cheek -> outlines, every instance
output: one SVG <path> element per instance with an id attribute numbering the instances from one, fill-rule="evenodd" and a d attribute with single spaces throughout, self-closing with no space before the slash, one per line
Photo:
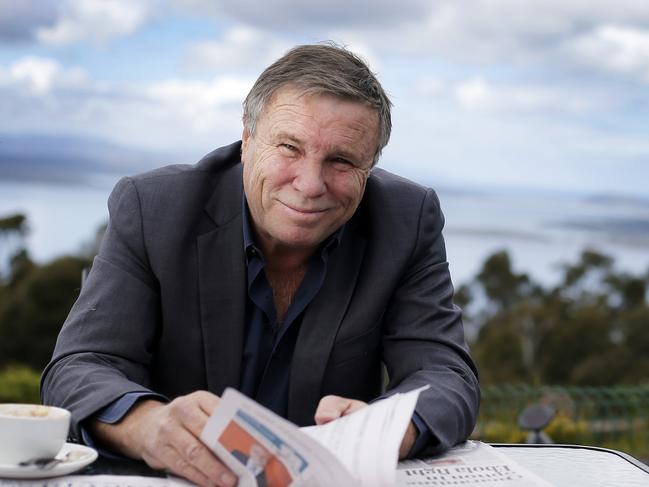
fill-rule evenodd
<path id="1" fill-rule="evenodd" d="M 352 178 L 347 177 L 341 180 L 337 186 L 336 196 L 340 201 L 344 203 L 347 208 L 356 208 L 362 197 L 364 192 L 366 181 L 366 176 L 360 175 Z"/>
<path id="2" fill-rule="evenodd" d="M 263 160 L 257 160 L 254 164 L 244 165 L 244 176 L 246 191 L 247 193 L 254 193 L 254 197 L 262 202 L 264 206 L 268 205 L 273 195 L 291 184 L 292 179 L 288 168 L 279 161 L 272 158 L 268 158 Z"/>
<path id="3" fill-rule="evenodd" d="M 249 198 L 254 194 L 255 183 L 255 179 L 254 168 L 250 163 L 243 164 L 243 179 L 244 189 Z"/>

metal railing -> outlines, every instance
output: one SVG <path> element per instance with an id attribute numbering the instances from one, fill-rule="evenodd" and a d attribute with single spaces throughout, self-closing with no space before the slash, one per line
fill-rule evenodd
<path id="1" fill-rule="evenodd" d="M 530 404 L 545 404 L 553 407 L 558 412 L 545 430 L 556 443 L 586 444 L 623 450 L 642 458 L 649 458 L 649 384 L 636 386 L 593 387 L 557 386 L 539 386 L 505 384 L 483 386 L 480 417 L 473 437 L 492 442 L 523 442 L 527 434 L 517 426 L 517 416 Z"/>

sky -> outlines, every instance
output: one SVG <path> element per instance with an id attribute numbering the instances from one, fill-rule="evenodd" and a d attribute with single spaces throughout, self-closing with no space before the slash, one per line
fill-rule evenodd
<path id="1" fill-rule="evenodd" d="M 106 199 L 117 178 L 172 163 L 193 163 L 212 150 L 241 138 L 241 103 L 262 69 L 297 44 L 333 41 L 358 53 L 368 61 L 394 102 L 392 138 L 379 163 L 382 167 L 445 192 L 537 194 L 551 205 L 547 195 L 597 197 L 605 201 L 637 201 L 645 209 L 649 198 L 649 0 L 332 0 L 323 3 L 293 0 L 0 0 L 0 217 L 19 211 L 27 214 L 31 226 L 27 242 L 31 255 L 41 261 L 78 249 L 107 218 Z M 488 205 L 477 201 L 470 211 L 477 222 Z M 499 214 L 485 216 L 487 223 L 509 218 Z M 450 227 L 457 218 L 449 207 Z M 485 243 L 472 239 L 470 249 Z M 484 252 L 471 265 L 476 267 Z"/>
<path id="2" fill-rule="evenodd" d="M 333 40 L 363 55 L 394 100 L 393 136 L 380 164 L 389 169 L 430 184 L 480 188 L 509 187 L 645 195 L 649 174 L 649 12 L 648 0 L 371 0 L 312 2 L 293 0 L 0 0 L 0 177 L 3 181 L 26 180 L 85 183 L 100 175 L 129 174 L 168 163 L 193 162 L 212 149 L 241 137 L 241 101 L 262 69 L 295 44 Z"/>

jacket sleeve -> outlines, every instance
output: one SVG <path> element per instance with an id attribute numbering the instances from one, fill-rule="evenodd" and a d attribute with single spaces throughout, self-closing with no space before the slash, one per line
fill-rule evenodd
<path id="1" fill-rule="evenodd" d="M 110 219 L 100 250 L 93 263 L 92 269 L 76 303 L 71 310 L 59 335 L 52 359 L 44 371 L 41 381 L 41 394 L 43 403 L 64 407 L 72 412 L 71 436 L 80 440 L 79 423 L 125 394 L 131 392 L 149 392 L 150 376 L 149 370 L 154 350 L 160 312 L 160 302 L 157 281 L 148 264 L 147 251 L 143 235 L 143 221 L 138 193 L 133 181 L 124 177 L 116 186 L 108 201 Z"/>
<path id="2" fill-rule="evenodd" d="M 384 315 L 383 348 L 383 359 L 387 368 L 389 381 L 387 394 L 408 391 L 428 384 L 429 389 L 421 393 L 416 410 L 432 435 L 432 441 L 423 453 L 430 454 L 445 450 L 466 439 L 471 433 L 476 421 L 479 404 L 479 386 L 476 368 L 469 355 L 465 339 L 460 309 L 453 304 L 453 288 L 450 277 L 442 231 L 444 219 L 439 206 L 439 201 L 433 190 L 428 190 L 420 209 L 416 242 L 406 270 L 397 286 Z"/>

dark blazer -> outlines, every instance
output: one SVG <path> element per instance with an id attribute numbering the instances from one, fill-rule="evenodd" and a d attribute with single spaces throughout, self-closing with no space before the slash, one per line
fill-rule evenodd
<path id="1" fill-rule="evenodd" d="M 109 199 L 110 221 L 100 249 L 87 280 L 60 333 L 52 359 L 42 375 L 43 402 L 72 410 L 72 435 L 79 437 L 79 423 L 128 392 L 154 391 L 172 398 L 202 389 L 221 395 L 225 388 L 239 386 L 244 336 L 246 277 L 242 230 L 242 175 L 239 142 L 212 152 L 194 166 L 171 166 L 119 181 Z M 287 418 L 300 425 L 310 425 L 320 397 L 332 394 L 369 401 L 381 394 L 381 363 L 385 363 L 389 377 L 388 392 L 410 390 L 429 383 L 430 388 L 420 396 L 416 409 L 437 440 L 431 451 L 445 449 L 465 439 L 474 428 L 479 400 L 477 373 L 466 348 L 460 310 L 452 303 L 453 291 L 441 232 L 444 221 L 435 192 L 375 167 L 371 172 L 362 202 L 345 229 L 338 249 L 332 254 L 323 286 L 304 314 L 291 366 Z"/>

